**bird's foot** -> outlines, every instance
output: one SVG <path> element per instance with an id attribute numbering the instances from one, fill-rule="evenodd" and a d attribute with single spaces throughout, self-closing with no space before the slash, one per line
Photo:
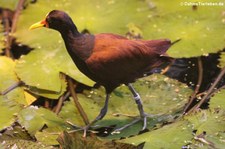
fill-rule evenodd
<path id="1" fill-rule="evenodd" d="M 68 121 L 66 122 L 74 128 L 76 129 L 71 131 L 72 132 L 84 131 L 83 132 L 83 137 L 85 138 L 87 136 L 87 132 L 89 131 L 93 133 L 98 133 L 90 128 L 98 127 L 96 126 L 91 126 L 91 124 L 89 124 L 83 127 L 75 125 L 72 123 Z"/>
<path id="2" fill-rule="evenodd" d="M 84 127 L 83 128 L 83 137 L 86 138 L 87 134 L 88 129 L 89 131 L 90 126 L 88 125 Z"/>
<path id="3" fill-rule="evenodd" d="M 147 127 L 147 118 L 152 118 L 156 116 L 154 115 L 144 113 L 143 115 L 139 117 L 122 114 L 118 114 L 118 113 L 114 115 L 119 116 L 126 116 L 132 118 L 133 118 L 135 119 L 131 122 L 127 124 L 122 127 L 116 129 L 111 133 L 113 134 L 117 134 L 121 132 L 123 130 L 139 122 L 139 121 L 143 121 L 143 124 L 142 131 L 146 129 Z"/>

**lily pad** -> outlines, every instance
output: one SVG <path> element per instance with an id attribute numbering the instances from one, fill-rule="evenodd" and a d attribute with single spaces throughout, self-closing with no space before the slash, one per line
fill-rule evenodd
<path id="1" fill-rule="evenodd" d="M 1 0 L 0 2 L 0 6 L 3 8 L 7 8 L 13 10 L 16 8 L 18 1 L 19 0 Z"/>
<path id="2" fill-rule="evenodd" d="M 33 51 L 27 55 L 22 57 L 17 63 L 16 68 L 16 72 L 22 81 L 23 81 L 28 85 L 33 86 L 37 88 L 50 91 L 59 92 L 63 93 L 65 91 L 66 85 L 64 78 L 60 78 L 60 72 L 64 72 L 68 75 L 72 76 L 76 79 L 80 80 L 82 82 L 86 82 L 87 85 L 93 85 L 94 82 L 89 79 L 81 73 L 80 73 L 72 62 L 69 57 L 65 59 L 64 55 L 69 56 L 65 52 L 58 47 L 58 48 L 53 51 L 49 51 L 47 52 L 43 50 L 38 49 Z"/>
<path id="3" fill-rule="evenodd" d="M 189 121 L 191 124 L 192 129 L 195 130 L 195 135 L 194 139 L 188 146 L 191 148 L 197 148 L 201 147 L 210 148 L 216 148 L 221 149 L 223 148 L 225 144 L 224 139 L 224 133 L 225 129 L 224 127 L 225 123 L 224 116 L 225 118 L 225 114 L 224 110 L 218 110 L 218 107 L 215 111 L 214 109 L 208 110 L 203 110 L 197 113 L 194 113 L 190 115 L 185 117 L 185 119 Z"/>
<path id="4" fill-rule="evenodd" d="M 6 94 L 4 95 L 0 95 L 0 130 L 1 130 L 9 126 L 16 120 L 16 116 L 21 109 L 22 109 L 23 105 L 27 105 L 27 102 L 25 98 L 23 89 L 21 87 L 17 87 L 19 88 L 14 89 Z M 0 91 L 1 93 L 7 89 L 12 85 L 18 82 L 19 81 L 15 73 L 14 74 L 14 69 L 15 63 L 9 58 L 2 56 L 0 58 L 0 79 L 1 77 L 0 84 Z"/>
<path id="5" fill-rule="evenodd" d="M 155 0 L 150 3 L 156 7 L 152 11 L 156 13 L 150 17 L 149 22 L 141 28 L 144 34 L 144 38 L 148 39 L 167 38 L 173 41 L 180 39 L 180 41 L 172 46 L 168 51 L 169 55 L 177 58 L 184 57 L 190 57 L 204 55 L 208 55 L 208 53 L 214 53 L 221 50 L 225 47 L 225 37 L 224 32 L 225 28 L 224 21 L 224 8 L 222 5 L 218 6 L 196 6 L 188 5 L 188 3 L 195 3 L 196 1 L 181 2 L 180 0 L 176 0 L 172 2 L 168 5 L 167 1 L 163 0 Z M 218 0 L 216 0 L 212 3 L 225 3 Z M 207 3 L 207 0 L 202 0 L 198 3 Z"/>
<path id="6" fill-rule="evenodd" d="M 52 130 L 49 132 L 45 130 L 41 132 L 40 131 L 36 132 L 35 137 L 38 141 L 44 144 L 49 145 L 59 145 L 58 141 L 57 140 L 57 139 L 59 135 L 62 131 L 63 130 L 53 131 Z"/>
<path id="7" fill-rule="evenodd" d="M 187 145 L 186 147 L 193 148 L 208 148 L 206 149 L 210 148 L 215 149 L 213 148 L 219 149 L 223 149 L 225 144 L 224 140 L 225 136 L 225 133 L 223 132 L 219 132 L 215 134 L 209 134 L 208 136 L 207 132 L 204 136 L 199 137 L 195 137 L 195 139 L 192 144 Z"/>
<path id="8" fill-rule="evenodd" d="M 214 148 L 223 149 L 225 145 L 225 133 L 224 132 L 220 132 L 214 135 L 210 135 L 206 136 L 206 139 L 210 141 L 212 144 L 213 142 Z"/>
<path id="9" fill-rule="evenodd" d="M 17 140 L 8 140 L 4 141 L 3 145 L 2 143 L 2 148 L 25 148 L 40 149 L 53 149 L 54 147 L 43 144 L 38 142 L 31 141 L 19 139 Z"/>
<path id="10" fill-rule="evenodd" d="M 225 52 L 222 52 L 220 56 L 219 62 L 220 60 L 219 67 L 222 68 L 225 66 Z"/>
<path id="11" fill-rule="evenodd" d="M 210 109 L 220 109 L 225 111 L 225 100 L 224 99 L 225 95 L 225 91 L 223 88 L 220 92 L 215 94 L 216 95 L 212 97 L 209 102 Z"/>
<path id="12" fill-rule="evenodd" d="M 98 149 L 100 148 L 101 149 L 105 148 L 110 149 L 120 148 L 123 149 L 137 149 L 137 147 L 133 145 L 129 144 L 128 144 L 117 142 L 112 141 L 108 140 L 102 140 L 94 136 L 95 137 L 90 137 L 83 139 L 81 134 L 77 133 L 78 132 L 71 133 L 63 132 L 58 138 L 57 140 L 59 141 L 61 148 L 66 149 L 71 148 L 75 148 Z"/>
<path id="13" fill-rule="evenodd" d="M 186 148 L 190 147 L 195 148 L 202 147 L 219 148 L 224 145 L 223 139 L 224 137 L 223 133 L 224 131 L 224 112 L 217 113 L 215 112 L 211 112 L 208 110 L 204 110 L 202 111 L 197 113 L 197 115 L 193 114 L 189 116 L 185 116 L 185 120 L 181 119 L 172 124 L 163 127 L 141 135 L 122 140 L 119 142 L 130 143 L 136 145 L 140 143 L 141 142 L 145 142 L 145 144 L 144 148 L 160 148 Z M 195 130 L 197 130 L 196 134 L 196 138 L 202 139 L 202 141 L 195 139 L 191 132 Z M 203 132 L 207 132 L 205 136 L 199 137 L 199 135 L 203 133 Z"/>
<path id="14" fill-rule="evenodd" d="M 186 117 L 192 124 L 193 129 L 197 130 L 196 134 L 198 135 L 202 133 L 202 132 L 206 132 L 208 134 L 216 134 L 216 133 L 225 131 L 224 124 L 225 126 L 225 119 L 224 121 L 225 113 L 223 110 L 217 111 L 211 110 L 213 111 L 205 110 L 201 110 L 203 111 L 196 113 L 198 114 L 189 115 L 191 116 Z"/>
<path id="15" fill-rule="evenodd" d="M 189 123 L 186 121 L 182 121 L 167 125 L 159 129 L 149 132 L 133 137 L 119 141 L 119 142 L 128 143 L 135 145 L 145 142 L 144 149 L 148 149 L 152 148 L 156 149 L 169 148 L 171 149 L 176 148 L 181 148 L 186 145 L 189 141 L 190 143 L 193 136 L 192 135 L 192 130 Z"/>
<path id="16" fill-rule="evenodd" d="M 0 66 L 1 64 L 0 71 L 0 79 L 1 77 L 0 84 L 0 92 L 2 92 L 6 90 L 12 86 L 16 84 L 20 81 L 17 76 L 15 72 L 15 62 L 11 59 L 7 57 L 1 56 L 0 59 Z M 6 99 L 15 101 L 18 103 L 25 105 L 30 105 L 35 99 L 36 101 L 35 97 L 27 96 L 28 95 L 27 91 L 26 93 L 23 88 L 19 86 L 14 89 L 13 89 L 9 92 L 3 96 Z"/>
<path id="17" fill-rule="evenodd" d="M 1 134 L 0 138 L 0 142 L 7 140 L 20 139 L 27 140 L 31 140 L 33 139 L 26 130 L 24 130 L 21 126 L 15 125 L 11 127 L 12 128 L 7 129 L 3 132 Z"/>
<path id="18" fill-rule="evenodd" d="M 0 113 L 0 130 L 4 129 L 8 127 L 13 124 L 16 120 L 16 116 L 21 109 L 22 109 L 22 105 L 20 105 L 16 102 L 8 99 L 2 96 L 0 96 L 0 108 L 1 106 Z"/>
<path id="19" fill-rule="evenodd" d="M 43 108 L 39 108 L 32 106 L 31 106 L 24 109 L 19 113 L 18 118 L 18 122 L 23 126 L 24 126 L 27 131 L 32 135 L 34 135 L 39 131 L 45 127 L 50 128 L 56 128 L 62 130 L 66 130 L 67 128 L 67 127 L 63 120 L 55 115 L 54 113 L 48 110 Z"/>

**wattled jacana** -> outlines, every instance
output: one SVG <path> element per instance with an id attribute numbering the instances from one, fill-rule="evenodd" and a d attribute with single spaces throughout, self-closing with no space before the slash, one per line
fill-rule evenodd
<path id="1" fill-rule="evenodd" d="M 66 48 L 69 54 L 79 70 L 91 79 L 104 86 L 106 91 L 106 98 L 105 103 L 98 116 L 88 125 L 84 129 L 84 135 L 86 135 L 86 132 L 92 124 L 99 120 L 103 118 L 107 112 L 108 102 L 110 93 L 117 87 L 123 84 L 127 85 L 129 89 L 132 93 L 136 102 L 140 115 L 141 119 L 144 121 L 143 128 L 144 130 L 146 128 L 147 118 L 148 115 L 144 112 L 140 97 L 131 84 L 133 82 L 137 79 L 144 76 L 143 74 L 150 71 L 171 60 L 171 58 L 167 56 L 166 52 L 171 45 L 171 41 L 167 39 L 153 40 L 130 40 L 122 36 L 108 33 L 96 34 L 98 35 L 83 34 L 79 33 L 76 26 L 68 14 L 62 11 L 57 10 L 53 10 L 47 15 L 45 19 L 32 25 L 30 29 L 41 27 L 45 27 L 53 29 L 59 31 L 65 43 Z"/>

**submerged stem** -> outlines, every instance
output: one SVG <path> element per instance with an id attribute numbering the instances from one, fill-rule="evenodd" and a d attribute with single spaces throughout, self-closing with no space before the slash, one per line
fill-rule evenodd
<path id="1" fill-rule="evenodd" d="M 209 89 L 198 104 L 192 108 L 189 112 L 189 113 L 193 111 L 195 111 L 208 99 L 211 94 L 215 89 L 216 86 L 224 75 L 225 73 L 225 66 L 224 66 L 216 79 Z"/>
<path id="2" fill-rule="evenodd" d="M 195 89 L 190 98 L 189 102 L 186 107 L 185 107 L 183 115 L 184 114 L 185 114 L 190 107 L 190 106 L 193 102 L 196 97 L 197 93 L 198 93 L 202 83 L 203 75 L 203 69 L 201 57 L 198 57 L 197 61 L 198 59 L 198 81 L 196 85 Z"/>

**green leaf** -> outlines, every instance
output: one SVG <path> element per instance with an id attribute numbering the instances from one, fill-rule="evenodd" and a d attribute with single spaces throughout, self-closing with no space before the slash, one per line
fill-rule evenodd
<path id="1" fill-rule="evenodd" d="M 193 141 L 192 144 L 188 145 L 190 149 L 191 148 L 202 148 L 206 149 L 204 148 L 210 149 L 208 148 L 212 149 L 210 148 L 215 149 L 213 148 L 218 149 L 223 149 L 225 145 L 225 140 L 224 142 L 225 134 L 224 132 L 218 132 L 220 133 L 205 135 L 202 139 L 201 137 L 202 141 L 196 140 Z"/>
<path id="2" fill-rule="evenodd" d="M 8 99 L 3 96 L 0 96 L 0 108 L 1 106 L 0 111 L 0 130 L 5 129 L 7 127 L 8 127 L 13 124 L 16 120 L 16 116 L 21 109 L 22 109 L 22 105 L 21 105 L 14 101 Z"/>
<path id="3" fill-rule="evenodd" d="M 26 130 L 24 130 L 21 126 L 15 125 L 10 128 L 12 129 L 7 129 L 3 132 L 1 134 L 0 138 L 0 142 L 7 140 L 18 139 L 28 140 L 32 140 L 33 139 Z"/>
<path id="4" fill-rule="evenodd" d="M 193 136 L 192 135 L 192 131 L 190 123 L 189 123 L 186 121 L 180 121 L 169 125 L 167 125 L 159 129 L 149 132 L 133 137 L 119 141 L 120 142 L 127 143 L 135 145 L 145 142 L 144 149 L 148 149 L 152 148 L 156 149 L 160 149 L 164 148 L 169 149 L 180 148 L 189 142 L 190 142 Z"/>
<path id="5" fill-rule="evenodd" d="M 18 113 L 22 108 L 22 104 L 27 105 L 27 102 L 26 102 L 23 89 L 21 87 L 17 87 L 17 88 L 4 95 L 0 95 L 0 130 L 1 130 L 9 126 L 16 120 L 16 116 Z M 1 93 L 7 89 L 11 86 L 19 81 L 15 73 L 14 74 L 14 69 L 15 63 L 9 58 L 2 56 L 0 56 L 0 81 L 0 91 Z"/>
<path id="6" fill-rule="evenodd" d="M 48 110 L 43 108 L 39 108 L 32 106 L 30 106 L 20 112 L 18 116 L 18 121 L 21 125 L 25 127 L 25 128 L 31 135 L 35 135 L 37 131 L 41 130 L 45 125 L 48 128 L 56 128 L 62 130 L 66 130 L 67 128 L 63 120 L 58 117 L 52 112 Z"/>
<path id="7" fill-rule="evenodd" d="M 153 114 L 160 114 L 152 118 L 148 119 L 148 123 L 149 129 L 153 128 L 156 125 L 161 123 L 165 121 L 172 121 L 173 117 L 177 116 L 187 102 L 188 98 L 192 91 L 185 85 L 175 80 L 166 77 L 161 75 L 153 75 L 139 80 L 133 85 L 137 90 L 142 98 L 144 108 L 146 113 Z M 116 125 L 118 128 L 130 122 L 133 120 L 123 116 L 117 117 L 113 116 L 113 114 L 121 113 L 122 114 L 127 114 L 133 116 L 139 116 L 139 111 L 138 113 L 137 107 L 133 99 L 132 95 L 126 86 L 119 86 L 111 95 L 109 105 L 108 112 L 104 119 L 96 123 L 101 126 L 107 126 Z M 99 113 L 104 103 L 105 99 L 105 92 L 103 88 L 100 89 L 91 91 L 92 92 L 87 91 L 83 94 L 78 94 L 78 99 L 89 118 L 91 122 Z M 69 121 L 79 126 L 84 125 L 79 113 L 75 107 L 72 102 L 66 102 L 59 115 L 64 119 Z M 127 129 L 118 134 L 111 135 L 110 138 L 116 138 L 128 136 L 136 134 L 140 131 L 142 127 L 142 123 L 139 123 Z"/>
<path id="8" fill-rule="evenodd" d="M 59 144 L 57 140 L 58 137 L 62 130 L 61 130 L 57 132 L 59 133 L 54 133 L 58 131 L 50 131 L 51 132 L 45 131 L 39 132 L 39 131 L 35 134 L 35 138 L 40 142 L 47 145 L 57 145 Z"/>
<path id="9" fill-rule="evenodd" d="M 208 55 L 208 53 L 214 53 L 218 51 L 223 49 L 225 45 L 225 37 L 224 30 L 225 30 L 223 10 L 224 11 L 223 6 L 199 6 L 195 9 L 191 6 L 184 5 L 189 2 L 182 2 L 179 0 L 174 1 L 169 4 L 164 0 L 155 0 L 151 3 L 157 8 L 152 10 L 156 14 L 150 17 L 149 23 L 143 26 L 142 29 L 144 38 L 149 39 L 168 38 L 174 41 L 178 39 L 182 39 L 178 43 L 174 44 L 168 51 L 169 55 L 175 57 L 190 57 L 204 55 Z M 215 0 L 214 3 L 224 3 L 219 0 Z M 198 2 L 209 2 L 206 0 L 202 0 Z M 196 2 L 195 0 L 190 2 Z M 183 3 L 183 5 L 180 4 Z"/>
<path id="10" fill-rule="evenodd" d="M 65 149 L 69 149 L 69 148 L 73 149 L 75 148 L 84 149 L 82 148 L 89 149 L 106 149 L 104 148 L 111 149 L 136 149 L 136 147 L 134 145 L 117 142 L 112 141 L 108 140 L 102 140 L 94 136 L 92 137 L 88 137 L 84 139 L 83 140 L 82 135 L 77 132 L 71 133 L 63 132 L 59 137 L 57 140 L 59 141 L 61 148 Z"/>
<path id="11" fill-rule="evenodd" d="M 16 84 L 20 81 L 17 76 L 15 72 L 15 62 L 11 59 L 7 57 L 1 56 L 0 57 L 0 66 L 1 64 L 0 71 L 0 76 L 1 80 L 0 85 L 0 92 L 2 92 L 6 90 L 12 86 Z M 16 88 L 12 90 L 5 95 L 4 94 L 4 98 L 9 99 L 7 100 L 12 100 L 24 105 L 29 105 L 30 103 L 26 97 L 25 95 L 26 93 L 22 87 L 16 87 Z"/>
<path id="12" fill-rule="evenodd" d="M 210 99 L 209 103 L 210 109 L 220 109 L 225 111 L 225 99 L 224 101 L 225 93 L 225 89 L 223 89 L 218 93 L 217 93 Z"/>
<path id="13" fill-rule="evenodd" d="M 219 66 L 221 68 L 225 67 L 225 52 L 222 52 L 220 56 L 219 63 L 220 61 Z"/>
<path id="14" fill-rule="evenodd" d="M 17 63 L 16 68 L 16 72 L 18 75 L 22 80 L 22 81 L 26 82 L 26 84 L 31 86 L 35 86 L 41 89 L 50 90 L 58 92 L 62 91 L 61 90 L 61 82 L 59 78 L 59 73 L 57 65 L 52 65 L 55 63 L 48 63 L 52 61 L 48 61 L 56 56 L 55 55 L 59 50 L 52 51 L 51 54 L 47 55 L 44 53 L 43 55 L 43 50 L 35 50 L 33 51 L 27 55 L 22 57 Z M 40 57 L 44 57 L 42 58 L 46 61 L 41 61 Z M 58 73 L 54 73 L 57 71 L 58 71 Z"/>
<path id="15" fill-rule="evenodd" d="M 202 111 L 197 113 L 186 117 L 192 124 L 193 125 L 193 129 L 197 130 L 197 135 L 203 133 L 204 131 L 208 134 L 216 134 L 216 133 L 225 131 L 224 124 L 225 126 L 224 116 L 225 118 L 225 112 L 222 110 L 213 112 L 215 111 L 213 109 L 212 111 L 206 110 L 202 110 Z"/>
<path id="16" fill-rule="evenodd" d="M 223 132 L 219 132 L 219 133 L 212 135 L 207 135 L 206 138 L 208 140 L 212 143 L 214 144 L 214 148 L 221 149 L 223 149 L 225 145 L 225 133 Z"/>
<path id="17" fill-rule="evenodd" d="M 211 110 L 203 110 L 197 113 L 194 113 L 188 116 L 185 116 L 185 119 L 189 121 L 191 124 L 192 129 L 196 131 L 196 133 L 194 139 L 188 146 L 191 148 L 198 148 L 202 147 L 207 148 L 215 148 L 222 149 L 225 144 L 224 139 L 225 136 L 224 135 L 225 127 L 224 129 L 225 122 L 224 120 L 225 114 L 224 110 L 218 110 L 218 107 L 215 107 L 217 109 L 211 109 L 215 106 L 212 106 L 210 105 Z"/>
<path id="18" fill-rule="evenodd" d="M 25 149 L 25 148 L 40 149 L 53 149 L 53 147 L 52 146 L 48 146 L 39 142 L 30 141 L 26 140 L 18 139 L 14 139 L 12 140 L 7 140 L 3 142 L 5 143 L 1 143 L 2 147 L 1 145 L 0 147 L 7 148 L 16 148 L 20 149 L 24 148 Z"/>
<path id="19" fill-rule="evenodd" d="M 66 58 L 65 56 L 69 56 L 64 52 L 66 51 L 61 50 L 60 47 L 53 51 L 49 51 L 47 52 L 43 50 L 35 50 L 30 53 L 27 55 L 22 57 L 17 63 L 16 67 L 16 71 L 19 77 L 27 84 L 31 86 L 33 86 L 40 89 L 58 92 L 64 92 L 66 87 L 65 82 L 65 80 L 60 79 L 60 72 L 63 72 L 80 80 L 85 82 L 89 85 L 93 85 L 93 82 L 86 77 L 78 71 L 74 64 L 71 62 L 69 57 Z"/>
<path id="20" fill-rule="evenodd" d="M 8 9 L 14 10 L 16 8 L 18 1 L 19 0 L 1 0 L 0 2 L 0 6 L 3 8 L 10 8 Z"/>

